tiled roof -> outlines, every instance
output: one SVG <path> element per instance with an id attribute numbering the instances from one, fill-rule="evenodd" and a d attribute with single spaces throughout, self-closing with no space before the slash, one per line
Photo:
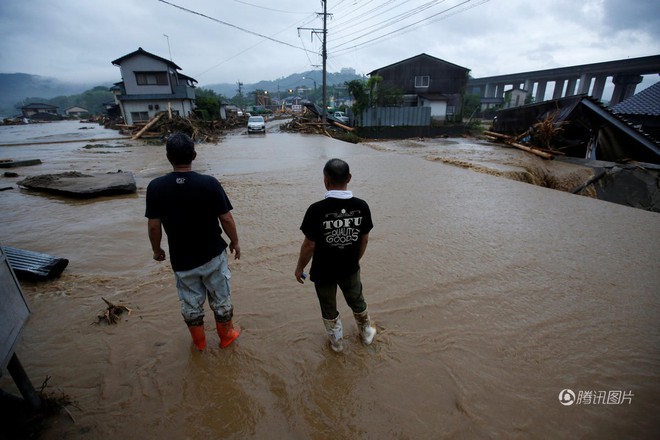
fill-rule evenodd
<path id="1" fill-rule="evenodd" d="M 612 112 L 624 115 L 637 115 L 660 116 L 660 82 L 658 82 L 627 99 L 617 104 L 611 108 Z"/>
<path id="2" fill-rule="evenodd" d="M 22 108 L 31 109 L 52 109 L 57 108 L 57 106 L 49 105 L 51 104 L 39 103 L 31 103 L 24 106 L 22 106 Z"/>

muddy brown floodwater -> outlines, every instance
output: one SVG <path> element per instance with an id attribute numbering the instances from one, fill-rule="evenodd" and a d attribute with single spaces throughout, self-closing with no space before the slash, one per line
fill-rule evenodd
<path id="1" fill-rule="evenodd" d="M 206 323 L 209 347 L 202 355 L 194 350 L 181 317 L 170 265 L 152 261 L 144 216 L 145 188 L 150 180 L 170 170 L 162 146 L 125 141 L 71 143 L 0 148 L 0 158 L 41 158 L 43 165 L 16 169 L 22 176 L 63 171 L 133 171 L 138 185 L 137 195 L 75 201 L 16 189 L 0 192 L 0 242 L 69 259 L 69 265 L 59 280 L 21 283 L 32 313 L 16 352 L 36 386 L 48 376 L 50 390 L 63 392 L 75 401 L 67 414 L 50 420 L 43 438 L 409 439 L 556 438 L 653 438 L 660 429 L 660 215 L 451 166 L 403 144 L 349 144 L 323 137 L 280 133 L 272 127 L 267 135 L 230 134 L 218 145 L 199 145 L 194 169 L 220 178 L 232 202 L 242 244 L 242 259 L 232 264 L 235 319 L 244 331 L 234 346 L 220 351 L 211 318 Z M 371 203 L 375 226 L 361 267 L 366 298 L 379 333 L 373 347 L 361 346 L 349 309 L 341 302 L 348 349 L 338 356 L 328 348 L 313 286 L 297 284 L 293 275 L 302 235 L 298 229 L 306 206 L 323 196 L 321 168 L 330 157 L 342 157 L 352 166 L 354 194 Z M 116 132 L 68 122 L 24 127 L 0 127 L 1 143 L 116 136 Z M 105 306 L 102 297 L 134 310 L 115 326 L 95 324 Z M 16 393 L 10 378 L 0 377 L 0 388 Z M 0 177 L 3 187 L 20 178 Z"/>

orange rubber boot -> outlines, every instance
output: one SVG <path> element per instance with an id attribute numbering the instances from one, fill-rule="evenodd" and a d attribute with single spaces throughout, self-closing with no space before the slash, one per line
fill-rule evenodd
<path id="1" fill-rule="evenodd" d="M 204 327 L 202 324 L 197 326 L 187 326 L 191 334 L 194 344 L 198 350 L 203 351 L 206 346 L 206 341 Z"/>
<path id="2" fill-rule="evenodd" d="M 230 321 L 223 323 L 216 322 L 217 331 L 220 338 L 220 347 L 225 348 L 229 346 L 234 340 L 238 338 L 240 331 L 239 329 L 234 327 L 231 320 Z"/>

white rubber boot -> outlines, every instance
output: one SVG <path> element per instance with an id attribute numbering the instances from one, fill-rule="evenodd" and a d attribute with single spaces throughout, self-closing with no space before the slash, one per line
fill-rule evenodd
<path id="1" fill-rule="evenodd" d="M 330 343 L 330 347 L 333 351 L 337 352 L 341 352 L 343 349 L 343 329 L 341 321 L 340 316 L 336 316 L 338 317 L 332 320 L 323 319 L 327 334 L 329 338 Z"/>
<path id="2" fill-rule="evenodd" d="M 373 341 L 377 332 L 375 326 L 371 323 L 370 318 L 366 309 L 360 313 L 354 313 L 355 320 L 359 330 L 361 338 L 364 344 L 370 345 Z"/>

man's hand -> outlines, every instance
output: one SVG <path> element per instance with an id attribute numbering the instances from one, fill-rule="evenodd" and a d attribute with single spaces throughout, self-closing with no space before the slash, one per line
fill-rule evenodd
<path id="1" fill-rule="evenodd" d="M 161 248 L 158 248 L 160 249 L 154 251 L 153 254 L 153 259 L 157 261 L 163 261 L 166 259 L 166 255 L 165 251 Z"/>
<path id="2" fill-rule="evenodd" d="M 234 258 L 235 260 L 239 260 L 241 255 L 240 245 L 239 244 L 232 241 L 231 243 L 230 241 L 229 247 L 230 253 L 234 253 Z"/>
<path id="3" fill-rule="evenodd" d="M 304 279 L 308 278 L 307 277 L 307 276 L 303 271 L 302 269 L 296 269 L 296 270 L 294 274 L 296 279 L 299 283 L 304 284 Z"/>

